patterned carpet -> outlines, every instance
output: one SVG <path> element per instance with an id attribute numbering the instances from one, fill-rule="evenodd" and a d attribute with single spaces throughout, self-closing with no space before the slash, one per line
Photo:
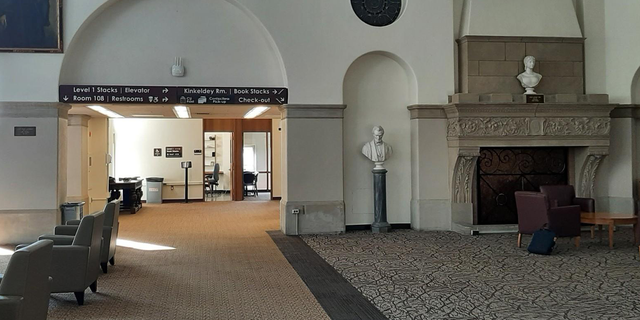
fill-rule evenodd
<path id="1" fill-rule="evenodd" d="M 278 202 L 209 202 L 204 203 L 147 205 L 135 215 L 123 214 L 120 219 L 120 238 L 176 248 L 168 251 L 145 251 L 119 247 L 116 256 L 116 265 L 109 268 L 109 273 L 98 278 L 98 294 L 86 291 L 86 304 L 80 308 L 76 303 L 73 294 L 53 294 L 50 303 L 49 319 L 137 319 L 241 319 L 299 319 L 330 319 L 265 231 L 279 229 Z M 9 256 L 0 256 L 0 272 L 6 268 Z"/>
<path id="2" fill-rule="evenodd" d="M 583 233 L 581 247 L 577 250 L 567 238 L 559 239 L 559 245 L 551 256 L 531 255 L 526 250 L 530 237 L 524 235 L 522 248 L 516 248 L 516 234 L 465 236 L 450 232 L 418 232 L 410 230 L 397 230 L 389 234 L 373 234 L 364 231 L 352 232 L 342 235 L 303 236 L 305 241 L 390 319 L 629 319 L 640 319 L 640 262 L 638 258 L 638 247 L 631 244 L 632 234 L 630 229 L 622 229 L 614 234 L 616 249 L 610 250 L 606 241 L 592 240 L 587 233 Z"/>

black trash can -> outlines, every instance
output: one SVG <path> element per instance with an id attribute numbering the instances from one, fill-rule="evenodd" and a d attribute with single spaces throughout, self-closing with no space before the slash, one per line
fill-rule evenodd
<path id="1" fill-rule="evenodd" d="M 85 204 L 85 202 L 66 202 L 61 205 L 61 209 L 62 215 L 61 219 L 62 224 L 66 224 L 67 221 L 74 220 L 78 220 L 82 219 L 83 215 L 83 207 Z"/>
<path id="2" fill-rule="evenodd" d="M 162 194 L 163 184 L 164 178 L 160 177 L 149 177 L 145 180 L 147 181 L 146 186 L 146 203 L 162 203 Z"/>

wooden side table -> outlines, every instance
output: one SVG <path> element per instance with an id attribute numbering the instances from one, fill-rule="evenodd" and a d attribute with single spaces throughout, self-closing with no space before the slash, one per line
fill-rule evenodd
<path id="1" fill-rule="evenodd" d="M 584 223 L 598 225 L 601 231 L 603 225 L 609 225 L 609 247 L 613 250 L 613 230 L 615 225 L 627 225 L 632 224 L 634 227 L 634 243 L 637 244 L 637 238 L 636 233 L 638 226 L 638 217 L 635 215 L 622 214 L 603 212 L 597 212 L 593 213 L 585 212 L 581 212 L 581 223 Z"/>

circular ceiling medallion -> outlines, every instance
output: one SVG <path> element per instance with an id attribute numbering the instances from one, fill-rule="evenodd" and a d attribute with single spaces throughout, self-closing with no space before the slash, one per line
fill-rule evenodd
<path id="1" fill-rule="evenodd" d="M 357 16 L 364 22 L 372 26 L 380 27 L 389 25 L 395 21 L 396 21 L 400 14 L 402 5 L 402 0 L 351 0 L 352 7 Z"/>

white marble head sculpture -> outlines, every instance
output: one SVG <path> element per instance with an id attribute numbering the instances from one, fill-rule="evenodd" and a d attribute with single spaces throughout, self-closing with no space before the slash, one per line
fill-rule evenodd
<path id="1" fill-rule="evenodd" d="M 524 63 L 525 71 L 517 76 L 517 78 L 520 82 L 523 88 L 525 88 L 525 94 L 536 94 L 534 89 L 539 83 L 543 76 L 533 71 L 536 61 L 535 57 L 531 56 L 526 56 L 523 61 Z"/>
<path id="2" fill-rule="evenodd" d="M 379 126 L 375 126 L 372 130 L 372 132 L 374 136 L 374 140 L 376 144 L 378 144 L 382 143 L 382 139 L 384 135 L 384 131 L 383 127 Z"/>
<path id="3" fill-rule="evenodd" d="M 393 151 L 392 147 L 388 144 L 383 141 L 384 129 L 380 126 L 375 126 L 372 130 L 373 136 L 374 136 L 373 140 L 365 144 L 362 149 L 362 152 L 369 160 L 373 161 L 376 165 L 375 169 L 384 169 L 381 164 L 385 161 L 392 155 Z"/>
<path id="4" fill-rule="evenodd" d="M 532 70 L 535 66 L 535 61 L 536 63 L 535 57 L 531 56 L 526 56 L 523 61 L 524 61 L 525 70 L 530 69 Z"/>

